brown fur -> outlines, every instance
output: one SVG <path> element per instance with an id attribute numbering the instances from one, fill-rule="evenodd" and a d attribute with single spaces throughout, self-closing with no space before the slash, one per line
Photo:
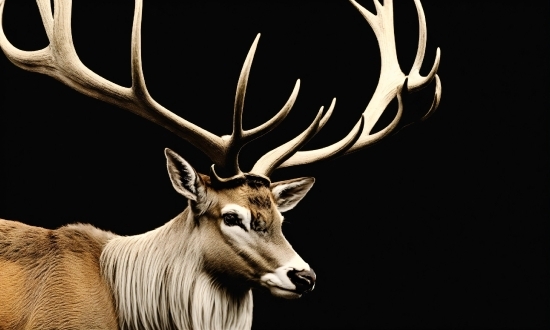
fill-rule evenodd
<path id="1" fill-rule="evenodd" d="M 99 258 L 104 245 L 113 234 L 99 230 L 89 225 L 71 225 L 52 230 L 29 226 L 18 222 L 0 219 L 0 330 L 49 329 L 118 329 L 112 294 L 107 284 L 100 275 Z"/>
<path id="2" fill-rule="evenodd" d="M 141 276 L 148 266 L 150 259 L 143 260 L 139 270 L 133 270 L 124 260 L 136 239 L 119 237 L 89 225 L 69 225 L 53 230 L 29 226 L 19 222 L 0 219 L 0 330 L 53 329 L 57 330 L 118 329 L 119 324 L 135 324 L 139 330 L 143 314 L 142 305 L 133 310 L 127 305 L 145 303 L 139 294 L 123 291 L 132 283 L 128 278 L 147 284 L 151 276 Z M 209 177 L 202 175 L 193 180 L 174 183 L 177 190 L 196 199 L 189 202 L 190 207 L 164 226 L 148 233 L 143 246 L 138 244 L 137 252 L 150 258 L 162 258 L 151 242 L 177 242 L 184 238 L 185 244 L 177 251 L 195 251 L 186 255 L 186 263 L 181 263 L 182 269 L 196 269 L 187 279 L 190 283 L 206 275 L 217 282 L 201 288 L 211 290 L 206 300 L 192 296 L 186 297 L 199 304 L 181 311 L 192 314 L 193 309 L 217 310 L 216 315 L 194 315 L 193 324 L 215 324 L 215 328 L 225 328 L 219 324 L 238 324 L 241 329 L 250 327 L 252 309 L 250 287 L 266 285 L 261 277 L 273 272 L 297 255 L 283 236 L 281 228 L 282 217 L 278 209 L 280 201 L 276 199 L 269 186 L 243 181 L 240 185 L 216 189 L 209 185 Z M 228 230 L 223 221 L 222 207 L 231 203 L 250 210 L 250 228 L 246 232 Z M 187 178 L 192 168 L 172 168 L 171 179 Z M 289 192 L 297 190 L 301 193 L 295 202 L 301 198 L 313 183 L 313 179 L 300 179 L 307 188 L 297 186 L 289 188 Z M 126 282 L 118 287 L 113 281 L 117 275 L 124 276 Z M 154 316 L 158 306 L 149 306 L 148 312 Z M 170 296 L 169 302 L 177 301 L 181 296 Z M 169 324 L 173 319 L 162 319 L 160 323 Z M 163 239 L 147 241 L 148 236 Z M 100 269 L 101 265 L 111 270 Z M 157 267 L 153 271 L 164 271 Z M 220 296 L 220 285 L 224 288 Z M 178 290 L 170 290 L 176 295 Z"/>
<path id="3" fill-rule="evenodd" d="M 202 238 L 204 245 L 205 267 L 219 278 L 224 275 L 244 279 L 247 284 L 253 279 L 261 278 L 261 274 L 269 272 L 280 266 L 281 260 L 289 259 L 294 252 L 289 244 L 283 236 L 281 225 L 281 218 L 277 210 L 270 188 L 263 186 L 251 185 L 247 182 L 238 186 L 224 189 L 215 190 L 208 187 L 209 200 L 215 200 L 217 204 L 210 207 L 203 217 L 204 221 L 200 225 L 203 231 Z M 251 248 L 245 249 L 234 242 L 226 240 L 220 230 L 221 214 L 221 206 L 229 203 L 233 203 L 244 206 L 250 210 L 252 218 L 251 225 L 254 233 L 250 233 L 250 237 L 256 237 L 258 244 L 254 244 Z M 228 264 L 234 265 L 230 268 L 226 267 Z M 267 244 L 262 242 L 267 239 Z"/>

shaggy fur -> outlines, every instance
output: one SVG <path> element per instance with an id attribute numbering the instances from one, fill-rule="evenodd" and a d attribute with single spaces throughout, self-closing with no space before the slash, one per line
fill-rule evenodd
<path id="1" fill-rule="evenodd" d="M 295 206 L 313 184 L 313 178 L 302 178 L 275 183 L 269 186 L 244 180 L 233 186 L 213 189 L 207 176 L 197 174 L 191 166 L 178 155 L 167 150 L 168 172 L 175 190 L 189 199 L 187 208 L 178 216 L 161 227 L 140 235 L 124 237 L 105 232 L 88 225 L 70 225 L 53 231 L 4 220 L 0 220 L 0 330 L 40 329 L 73 330 L 95 329 L 104 330 L 126 329 L 141 330 L 197 330 L 250 329 L 252 325 L 252 287 L 265 286 L 276 296 L 295 299 L 314 287 L 315 276 L 308 266 L 295 252 L 281 233 L 282 217 L 280 209 L 288 210 Z M 307 279 L 309 287 L 302 285 Z M 302 283 L 300 289 L 294 281 Z"/>
<path id="2" fill-rule="evenodd" d="M 214 329 L 250 329 L 252 322 L 252 294 L 249 288 L 229 288 L 218 283 L 204 270 L 200 253 L 203 243 L 199 236 L 190 235 L 196 229 L 191 212 L 186 209 L 182 214 L 162 227 L 141 235 L 129 237 L 118 237 L 110 241 L 106 246 L 101 257 L 101 264 L 104 276 L 108 279 L 115 296 L 120 325 L 122 329 Z"/>
<path id="3" fill-rule="evenodd" d="M 40 329 L 144 329 L 250 329 L 252 324 L 252 294 L 249 288 L 231 287 L 218 283 L 204 270 L 200 252 L 204 243 L 199 236 L 189 235 L 196 228 L 189 208 L 176 218 L 159 228 L 141 235 L 126 237 L 117 236 L 88 225 L 69 225 L 56 230 L 50 230 L 30 226 L 14 221 L 0 220 L 0 330 Z M 64 316 L 51 312 L 52 306 Z"/>

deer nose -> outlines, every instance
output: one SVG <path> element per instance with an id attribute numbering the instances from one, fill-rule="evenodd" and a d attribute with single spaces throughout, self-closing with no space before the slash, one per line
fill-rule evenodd
<path id="1" fill-rule="evenodd" d="M 298 271 L 294 269 L 289 271 L 288 271 L 287 275 L 291 281 L 296 287 L 296 292 L 301 293 L 299 294 L 306 293 L 312 291 L 315 285 L 316 275 L 313 270 L 306 270 Z"/>

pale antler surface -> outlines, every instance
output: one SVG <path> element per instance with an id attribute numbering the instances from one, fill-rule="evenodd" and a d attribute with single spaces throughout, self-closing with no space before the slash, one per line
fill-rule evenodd
<path id="1" fill-rule="evenodd" d="M 87 68 L 78 58 L 73 44 L 70 25 L 72 0 L 54 0 L 55 11 L 53 15 L 50 0 L 37 0 L 44 27 L 50 43 L 46 48 L 36 51 L 22 51 L 16 48 L 8 41 L 0 24 L 0 45 L 12 63 L 24 69 L 49 75 L 82 93 L 128 110 L 164 127 L 190 142 L 202 151 L 218 166 L 222 168 L 227 179 L 220 178 L 212 166 L 212 176 L 223 182 L 242 175 L 238 161 L 239 152 L 245 144 L 269 131 L 281 123 L 291 109 L 296 99 L 300 84 L 298 80 L 287 102 L 274 117 L 258 127 L 248 130 L 242 129 L 242 116 L 249 73 L 260 35 L 256 37 L 248 53 L 239 77 L 234 105 L 233 128 L 231 136 L 217 136 L 176 115 L 156 102 L 147 91 L 142 70 L 140 35 L 143 1 L 136 0 L 131 42 L 131 59 L 132 87 L 123 87 L 105 79 Z M 374 0 L 376 14 L 372 13 L 354 1 L 350 0 L 371 26 L 378 41 L 381 58 L 381 70 L 378 85 L 369 103 L 359 121 L 346 137 L 336 143 L 320 149 L 298 152 L 327 122 L 335 106 L 335 98 L 324 116 L 322 106 L 312 124 L 300 135 L 262 156 L 256 163 L 250 173 L 267 179 L 274 170 L 278 168 L 310 163 L 335 157 L 353 152 L 377 142 L 392 132 L 400 121 L 403 111 L 402 93 L 404 86 L 409 93 L 423 88 L 435 78 L 436 83 L 434 99 L 431 107 L 423 119 L 432 114 L 438 106 L 441 96 L 441 83 L 436 73 L 439 65 L 440 51 L 438 47 L 434 66 L 425 78 L 418 73 L 424 58 L 427 36 L 426 22 L 420 0 L 414 0 L 419 20 L 419 37 L 417 53 L 411 70 L 407 76 L 402 71 L 397 60 L 393 21 L 393 1 L 386 0 L 383 6 L 378 0 Z M 398 111 L 391 123 L 378 132 L 371 134 L 372 129 L 393 98 L 398 100 Z M 0 0 L 0 15 L 3 10 L 5 0 Z"/>
<path id="2" fill-rule="evenodd" d="M 360 120 L 344 140 L 348 140 L 364 122 L 364 127 L 360 136 L 354 144 L 343 153 L 347 154 L 362 149 L 379 141 L 394 130 L 402 117 L 403 107 L 401 95 L 403 86 L 407 80 L 407 91 L 412 92 L 424 88 L 435 78 L 436 83 L 434 99 L 430 109 L 422 119 L 428 118 L 438 107 L 441 96 L 441 85 L 440 80 L 436 73 L 440 63 L 440 51 L 438 47 L 435 60 L 431 70 L 426 77 L 421 76 L 419 72 L 424 58 L 427 38 L 426 22 L 423 9 L 419 0 L 414 0 L 419 20 L 419 36 L 418 47 L 414 63 L 409 74 L 405 75 L 402 71 L 398 61 L 395 42 L 393 20 L 393 0 L 385 0 L 383 5 L 377 0 L 373 0 L 376 8 L 376 14 L 372 13 L 353 0 L 350 0 L 368 22 L 375 34 L 379 45 L 381 60 L 381 68 L 379 81 L 375 91 Z M 343 140 L 324 148 L 306 151 L 299 151 L 280 165 L 279 167 L 285 167 L 306 164 L 333 157 Z M 390 124 L 378 132 L 371 134 L 372 129 L 391 101 L 397 97 L 398 110 L 396 115 Z"/>
<path id="3" fill-rule="evenodd" d="M 131 41 L 131 65 L 132 87 L 124 87 L 114 83 L 98 75 L 86 67 L 79 59 L 72 40 L 71 23 L 72 0 L 54 0 L 54 10 L 53 15 L 50 0 L 36 0 L 49 42 L 49 46 L 37 51 L 23 51 L 13 46 L 7 39 L 3 30 L 1 17 L 4 8 L 5 0 L 0 0 L 0 46 L 10 61 L 19 67 L 29 71 L 47 74 L 83 94 L 120 107 L 162 126 L 188 141 L 202 151 L 218 166 L 222 167 L 230 175 L 241 174 L 237 161 L 239 150 L 247 143 L 271 130 L 284 119 L 292 107 L 301 84 L 298 80 L 288 100 L 281 110 L 270 120 L 255 128 L 243 131 L 241 121 L 246 87 L 250 68 L 260 35 L 256 37 L 247 57 L 240 75 L 236 94 L 232 136 L 217 136 L 178 116 L 155 101 L 150 95 L 146 87 L 142 68 L 141 51 L 141 27 L 143 0 L 136 0 Z"/>

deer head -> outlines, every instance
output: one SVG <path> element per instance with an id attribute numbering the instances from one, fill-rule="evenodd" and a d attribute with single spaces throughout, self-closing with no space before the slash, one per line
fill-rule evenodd
<path id="1" fill-rule="evenodd" d="M 169 149 L 165 150 L 169 175 L 175 190 L 189 200 L 192 219 L 188 219 L 189 233 L 197 239 L 196 248 L 203 251 L 203 260 L 205 269 L 221 281 L 238 279 L 242 283 L 251 283 L 255 286 L 265 286 L 274 295 L 287 298 L 295 298 L 313 289 L 316 277 L 313 271 L 292 248 L 282 234 L 283 217 L 281 213 L 291 209 L 302 199 L 314 183 L 314 178 L 300 178 L 271 184 L 265 178 L 248 174 L 236 179 L 223 182 L 216 180 L 216 176 L 211 177 L 199 174 L 181 157 Z"/>

